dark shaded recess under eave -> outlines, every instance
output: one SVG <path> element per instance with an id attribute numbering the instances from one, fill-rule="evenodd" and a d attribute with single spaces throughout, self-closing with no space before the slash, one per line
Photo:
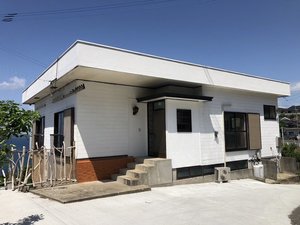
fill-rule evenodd
<path id="1" fill-rule="evenodd" d="M 165 97 L 168 98 L 177 98 L 188 99 L 201 100 L 208 101 L 212 101 L 213 97 L 206 96 L 192 95 L 181 94 L 171 93 L 157 93 L 159 94 L 155 94 L 143 97 L 137 98 L 138 103 L 139 102 L 146 101 L 153 99 Z"/>

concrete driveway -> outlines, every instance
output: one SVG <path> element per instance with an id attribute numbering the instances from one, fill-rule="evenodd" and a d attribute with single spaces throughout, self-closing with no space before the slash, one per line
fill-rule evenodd
<path id="1" fill-rule="evenodd" d="M 276 185 L 262 183 L 254 180 L 246 179 L 222 184 L 212 183 L 183 185 L 153 188 L 152 191 L 98 199 L 81 202 L 67 204 L 63 204 L 50 200 L 41 198 L 30 193 L 23 193 L 1 190 L 0 193 L 1 208 L 0 215 L 0 223 L 19 224 L 99 224 L 103 225 L 122 224 L 153 224 L 157 225 L 176 224 L 185 224 L 189 225 L 196 224 L 232 224 L 230 225 L 276 224 L 280 225 L 291 224 L 288 216 L 294 208 L 300 205 L 300 185 Z"/>

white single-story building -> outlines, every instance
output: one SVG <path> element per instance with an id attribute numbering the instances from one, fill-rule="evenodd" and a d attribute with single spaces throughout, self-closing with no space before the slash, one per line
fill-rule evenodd
<path id="1" fill-rule="evenodd" d="M 76 175 L 78 181 L 104 179 L 135 157 L 151 156 L 171 159 L 173 169 L 177 179 L 213 173 L 213 167 L 226 163 L 232 170 L 247 168 L 249 160 L 258 150 L 263 158 L 277 155 L 276 139 L 279 135 L 279 125 L 276 113 L 278 97 L 290 96 L 290 87 L 288 83 L 269 79 L 175 60 L 82 41 L 77 41 L 68 49 L 23 92 L 23 103 L 34 105 L 36 111 L 40 111 L 41 119 L 34 127 L 34 141 L 48 148 L 52 145 L 59 146 L 64 141 L 69 146 L 75 143 L 76 149 Z"/>

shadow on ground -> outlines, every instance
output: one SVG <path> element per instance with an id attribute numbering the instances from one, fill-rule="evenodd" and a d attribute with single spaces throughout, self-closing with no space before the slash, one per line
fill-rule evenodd
<path id="1" fill-rule="evenodd" d="M 289 216 L 289 217 L 291 220 L 292 225 L 300 225 L 300 206 L 295 209 L 293 211 Z"/>
<path id="2" fill-rule="evenodd" d="M 23 218 L 19 220 L 17 221 L 19 222 L 13 223 L 8 222 L 0 224 L 1 225 L 30 225 L 34 224 L 34 223 L 44 219 L 44 217 L 41 213 L 40 215 L 36 214 L 37 215 L 31 215 L 27 217 Z"/>

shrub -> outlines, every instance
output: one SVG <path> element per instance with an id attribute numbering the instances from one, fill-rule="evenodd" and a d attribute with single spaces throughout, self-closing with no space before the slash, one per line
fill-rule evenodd
<path id="1" fill-rule="evenodd" d="M 291 157 L 296 158 L 297 162 L 300 162 L 300 150 L 296 144 L 295 143 L 291 143 L 289 144 L 287 143 L 283 145 L 282 150 L 282 156 L 287 157 Z"/>

